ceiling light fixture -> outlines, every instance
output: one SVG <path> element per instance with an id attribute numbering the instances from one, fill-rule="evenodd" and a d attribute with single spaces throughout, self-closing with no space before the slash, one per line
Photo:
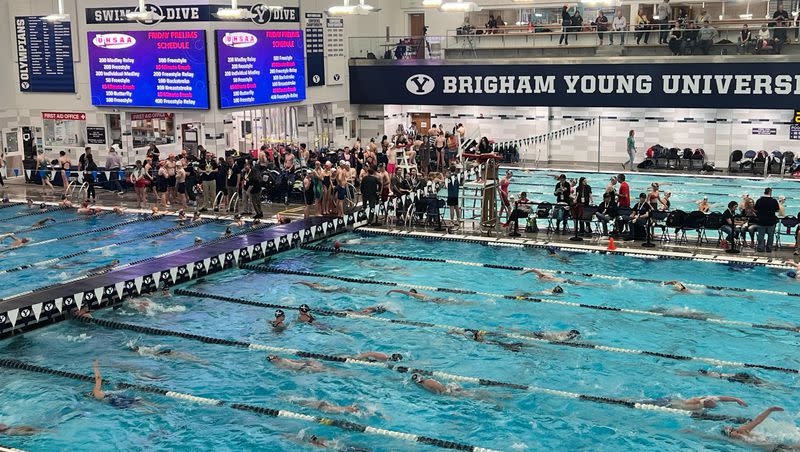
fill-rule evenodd
<path id="1" fill-rule="evenodd" d="M 423 0 L 422 5 L 422 7 L 427 8 L 440 8 L 443 2 L 443 0 Z"/>
<path id="2" fill-rule="evenodd" d="M 344 0 L 344 4 L 330 7 L 327 11 L 328 14 L 332 16 L 355 15 L 367 15 L 371 12 L 377 12 L 379 10 L 370 5 L 365 4 L 365 0 L 360 0 L 359 5 L 350 5 L 348 0 Z"/>
<path id="3" fill-rule="evenodd" d="M 70 21 L 70 15 L 64 13 L 64 7 L 63 0 L 58 0 L 58 13 L 54 13 L 46 16 L 41 19 L 53 23 L 66 22 Z"/>
<path id="4" fill-rule="evenodd" d="M 456 2 L 447 2 L 442 4 L 440 8 L 441 12 L 459 12 L 463 13 L 480 11 L 481 7 L 477 3 L 469 1 L 470 2 L 464 2 L 463 0 L 459 0 Z"/>
<path id="5" fill-rule="evenodd" d="M 248 9 L 240 8 L 238 6 L 238 0 L 231 0 L 231 8 L 220 8 L 216 13 L 217 18 L 224 20 L 238 20 L 251 19 L 257 16 Z"/>
<path id="6" fill-rule="evenodd" d="M 145 0 L 139 0 L 139 4 L 137 10 L 130 12 L 126 14 L 126 18 L 131 21 L 148 22 L 157 22 L 163 19 L 163 17 L 153 11 L 149 11 L 146 9 Z"/>

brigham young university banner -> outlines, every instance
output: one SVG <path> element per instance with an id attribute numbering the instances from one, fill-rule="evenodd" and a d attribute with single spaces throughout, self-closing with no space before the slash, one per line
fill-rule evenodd
<path id="1" fill-rule="evenodd" d="M 421 64 L 370 64 L 350 66 L 350 102 L 356 104 L 528 106 L 611 107 L 663 107 L 793 109 L 800 105 L 800 63 L 763 62 L 759 63 L 686 63 L 615 64 L 515 64 L 507 65 Z"/>

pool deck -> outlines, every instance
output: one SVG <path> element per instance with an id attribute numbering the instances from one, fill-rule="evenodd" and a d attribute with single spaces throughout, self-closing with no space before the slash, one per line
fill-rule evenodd
<path id="1" fill-rule="evenodd" d="M 289 249 L 302 243 L 329 235 L 344 229 L 344 220 L 323 217 L 314 217 L 307 220 L 296 220 L 288 224 L 259 229 L 252 232 L 211 241 L 198 246 L 128 265 L 116 270 L 37 290 L 0 301 L 0 338 L 16 333 L 61 320 L 74 308 L 95 308 L 115 304 L 125 298 L 183 282 Z"/>

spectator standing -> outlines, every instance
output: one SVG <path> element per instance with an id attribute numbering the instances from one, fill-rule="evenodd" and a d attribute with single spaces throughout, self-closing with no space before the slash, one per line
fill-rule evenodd
<path id="1" fill-rule="evenodd" d="M 630 198 L 630 189 L 629 185 L 626 181 L 626 178 L 624 174 L 618 174 L 617 179 L 620 183 L 618 195 L 618 206 L 622 208 L 629 208 L 631 199 Z"/>
<path id="2" fill-rule="evenodd" d="M 252 219 L 258 219 L 263 218 L 263 215 L 261 207 L 261 193 L 262 185 L 261 176 L 259 172 L 252 168 L 251 164 L 249 161 L 245 164 L 242 177 L 244 182 L 243 185 L 243 191 L 248 191 L 254 213 Z"/>
<path id="3" fill-rule="evenodd" d="M 571 29 L 572 25 L 572 16 L 570 16 L 567 5 L 562 6 L 561 19 L 561 26 L 562 30 L 559 42 L 559 45 L 568 45 L 568 35 Z"/>
<path id="4" fill-rule="evenodd" d="M 627 20 L 623 15 L 621 9 L 617 9 L 616 14 L 612 22 L 612 28 L 613 32 L 610 36 L 610 40 L 609 45 L 614 45 L 614 36 L 619 34 L 619 38 L 620 45 L 624 45 L 625 34 L 627 30 Z"/>
<path id="5" fill-rule="evenodd" d="M 578 11 L 577 7 L 571 21 L 572 25 L 572 32 L 575 33 L 575 39 L 577 42 L 579 35 L 583 29 L 583 19 L 579 10 Z"/>
<path id="6" fill-rule="evenodd" d="M 756 201 L 755 206 L 755 210 L 757 218 L 757 245 L 756 250 L 759 252 L 771 252 L 773 243 L 775 230 L 778 219 L 776 215 L 780 208 L 778 201 L 772 198 L 772 188 L 766 188 L 763 196 Z M 765 244 L 765 234 L 768 237 Z"/>
<path id="7" fill-rule="evenodd" d="M 566 233 L 567 225 L 567 216 L 566 214 L 567 210 L 571 204 L 571 187 L 564 174 L 561 174 L 555 187 L 554 193 L 557 205 L 553 208 L 555 209 L 554 213 L 556 221 L 556 232 L 558 231 L 559 223 L 563 222 L 563 232 Z"/>
<path id="8" fill-rule="evenodd" d="M 200 179 L 202 183 L 202 199 L 199 208 L 199 212 L 206 212 L 209 208 L 213 209 L 214 199 L 217 192 L 216 186 L 217 174 L 217 167 L 216 162 L 212 156 L 206 156 L 200 163 Z"/>
<path id="9" fill-rule="evenodd" d="M 680 55 L 681 51 L 682 37 L 683 30 L 679 26 L 678 24 L 674 24 L 670 30 L 669 35 L 668 45 L 671 51 L 674 56 Z"/>
<path id="10" fill-rule="evenodd" d="M 121 169 L 121 161 L 113 146 L 109 148 L 109 149 L 105 167 L 110 173 L 109 178 L 112 185 L 118 195 L 122 195 L 124 192 L 122 184 L 120 182 L 120 177 L 119 173 Z"/>
<path id="11" fill-rule="evenodd" d="M 608 18 L 604 14 L 602 10 L 598 10 L 598 15 L 592 25 L 594 25 L 600 41 L 600 45 L 603 45 L 604 37 L 608 30 Z"/>
<path id="12" fill-rule="evenodd" d="M 671 9 L 669 4 L 669 0 L 663 0 L 663 2 L 658 5 L 657 10 L 658 21 L 660 22 L 660 27 L 659 44 L 668 44 L 668 39 L 669 21 L 671 17 Z"/>
<path id="13" fill-rule="evenodd" d="M 701 24 L 707 21 L 710 21 L 710 16 L 706 10 L 701 10 L 701 14 L 697 17 L 696 22 Z"/>
<path id="14" fill-rule="evenodd" d="M 698 32 L 698 44 L 700 48 L 704 55 L 708 55 L 715 41 L 718 37 L 718 33 L 716 29 L 710 25 L 709 20 L 704 20 L 702 27 Z"/>
<path id="15" fill-rule="evenodd" d="M 378 204 L 378 197 L 382 187 L 382 183 L 376 176 L 375 168 L 370 167 L 367 171 L 367 175 L 362 178 L 361 185 L 361 191 L 364 203 L 367 209 L 376 209 Z M 377 211 L 373 211 L 368 220 L 369 223 L 377 222 Z"/>
<path id="16" fill-rule="evenodd" d="M 640 8 L 634 23 L 635 37 L 637 45 L 641 43 L 642 38 L 644 38 L 644 43 L 648 45 L 649 35 L 649 31 L 650 23 L 648 18 L 644 10 Z"/>
<path id="17" fill-rule="evenodd" d="M 634 130 L 630 130 L 628 136 L 626 140 L 626 151 L 628 155 L 629 159 L 627 163 L 629 167 L 628 170 L 634 170 L 634 163 L 636 155 L 635 141 L 634 137 L 635 133 Z M 623 169 L 625 169 L 626 162 L 622 164 Z"/>

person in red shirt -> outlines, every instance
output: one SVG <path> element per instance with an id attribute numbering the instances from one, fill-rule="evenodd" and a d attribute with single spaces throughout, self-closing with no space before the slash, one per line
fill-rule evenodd
<path id="1" fill-rule="evenodd" d="M 620 183 L 618 194 L 618 207 L 630 208 L 630 189 L 624 174 L 619 174 L 617 179 Z"/>

